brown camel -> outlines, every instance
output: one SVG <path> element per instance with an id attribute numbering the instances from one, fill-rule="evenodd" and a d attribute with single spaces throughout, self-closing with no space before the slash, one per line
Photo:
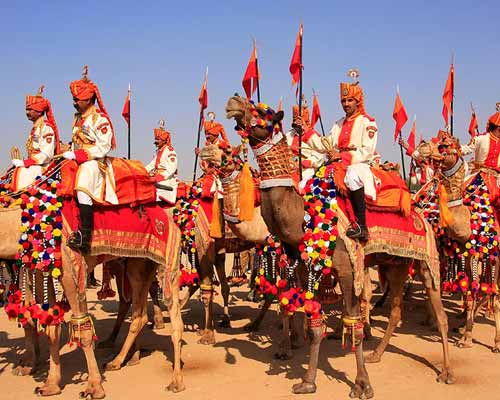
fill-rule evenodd
<path id="1" fill-rule="evenodd" d="M 423 187 L 416 195 L 417 200 L 421 192 L 432 189 L 439 195 L 437 185 L 442 184 L 445 189 L 450 213 L 452 218 L 444 229 L 448 236 L 463 245 L 470 240 L 472 232 L 471 227 L 471 205 L 465 205 L 463 201 L 465 188 L 464 183 L 468 167 L 466 162 L 461 156 L 459 139 L 457 138 L 442 134 L 437 141 L 430 144 L 424 144 L 419 147 L 422 156 L 432 161 L 435 167 L 434 179 L 431 184 Z M 460 348 L 469 348 L 473 346 L 473 337 L 472 332 L 475 317 L 482 306 L 492 297 L 496 332 L 492 352 L 500 354 L 500 300 L 495 296 L 485 296 L 479 299 L 475 296 L 464 296 L 466 321 L 464 327 L 460 329 L 462 336 L 455 344 Z M 500 285 L 499 262 L 498 257 L 484 264 L 468 256 L 465 260 L 465 272 L 470 278 L 474 275 L 472 269 L 480 266 L 494 269 L 493 281 Z M 472 173 L 491 174 L 498 176 L 498 172 L 479 166 Z M 495 228 L 499 231 L 498 220 Z"/>
<path id="2" fill-rule="evenodd" d="M 62 260 L 62 274 L 59 279 L 71 309 L 72 315 L 70 324 L 76 325 L 78 320 L 88 326 L 90 320 L 85 293 L 80 293 L 73 271 L 75 260 L 81 260 L 83 267 L 90 271 L 103 260 L 95 256 L 88 256 L 84 258 L 78 253 L 67 247 L 64 238 L 61 246 Z M 129 258 L 128 263 L 128 271 L 133 293 L 133 303 L 132 324 L 124 344 L 123 352 L 127 354 L 135 340 L 136 336 L 145 324 L 145 308 L 148 290 L 153 279 L 156 264 L 150 260 L 139 258 Z M 179 304 L 178 270 L 174 270 L 171 275 L 172 301 L 169 309 L 173 328 L 172 338 L 175 356 L 173 377 L 168 389 L 176 392 L 184 389 L 181 367 L 181 343 L 183 327 Z M 46 380 L 42 386 L 35 389 L 36 393 L 41 396 L 49 396 L 61 393 L 61 368 L 59 355 L 61 326 L 47 326 L 46 331 L 50 349 L 50 359 L 49 372 Z M 97 399 L 104 398 L 105 394 L 102 384 L 102 379 L 94 353 L 92 329 L 80 329 L 74 326 L 79 331 L 81 346 L 86 358 L 88 371 L 88 381 L 86 389 L 80 393 L 82 397 Z M 3 229 L 0 229 L 0 236 L 2 244 L 0 258 L 12 258 L 12 251 L 16 248 L 19 238 L 19 233 L 11 226 L 18 226 L 21 216 L 21 210 L 17 208 L 1 209 L 3 221 L 10 220 L 12 224 L 2 224 Z M 33 333 L 33 328 L 28 327 L 26 331 L 26 352 L 31 361 L 24 360 L 24 368 L 17 372 L 24 373 L 28 372 L 25 367 L 30 364 L 34 366 L 36 362 L 36 350 L 32 341 Z"/>
<path id="3" fill-rule="evenodd" d="M 279 186 L 291 179 L 291 153 L 284 139 L 278 136 L 271 138 L 268 128 L 258 123 L 257 118 L 265 121 L 272 117 L 273 125 L 282 123 L 283 113 L 253 105 L 248 100 L 238 96 L 229 98 L 226 108 L 226 118 L 234 118 L 240 128 L 248 135 L 250 146 L 261 148 L 257 161 L 261 170 L 261 174 L 273 179 L 279 178 L 277 186 L 271 185 L 261 190 L 262 208 L 262 215 L 271 233 L 276 234 L 280 239 L 296 249 L 302 240 L 303 234 L 304 206 L 302 197 L 290 186 Z M 360 295 L 355 290 L 352 265 L 348 249 L 352 244 L 340 233 L 332 261 L 344 296 L 345 315 L 356 320 L 361 320 Z M 401 293 L 407 273 L 408 259 L 399 259 L 384 253 L 371 255 L 370 259 L 373 265 L 387 265 L 390 259 L 398 266 L 387 268 L 388 281 L 395 286 L 391 288 L 392 308 L 388 328 L 381 343 L 375 351 L 372 358 L 379 359 L 385 348 L 401 314 Z M 429 265 L 419 262 L 419 269 L 438 320 L 438 324 L 442 340 L 444 361 L 443 370 L 437 380 L 452 383 L 454 379 L 450 364 L 447 340 L 447 318 L 441 302 L 439 289 L 432 280 Z M 311 340 L 309 367 L 301 383 L 293 386 L 293 393 L 313 393 L 316 389 L 315 381 L 317 370 L 318 357 L 322 334 L 322 327 L 310 327 L 308 332 Z M 362 329 L 356 328 L 354 334 L 359 345 L 356 349 L 357 375 L 350 397 L 369 398 L 374 395 L 365 366 L 362 343 L 363 339 Z M 275 161 L 280 157 L 284 160 L 281 164 Z M 265 159 L 267 150 L 272 154 Z M 287 152 L 290 156 L 282 153 Z"/>

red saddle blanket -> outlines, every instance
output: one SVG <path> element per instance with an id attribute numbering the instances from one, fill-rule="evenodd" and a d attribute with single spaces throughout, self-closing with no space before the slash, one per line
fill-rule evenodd
<path id="1" fill-rule="evenodd" d="M 156 201 L 156 197 L 155 181 L 151 179 L 142 162 L 135 160 L 128 160 L 120 158 L 112 158 L 112 165 L 115 182 L 115 189 L 118 199 L 119 205 L 132 204 L 144 204 Z M 78 164 L 74 161 L 65 161 L 61 169 L 62 176 L 60 193 L 64 197 L 73 197 Z M 101 206 L 115 206 L 106 203 Z"/>
<path id="2" fill-rule="evenodd" d="M 126 205 L 109 207 L 94 206 L 94 226 L 91 245 L 91 255 L 98 255 L 103 254 L 121 257 L 143 257 L 171 268 L 176 264 L 180 242 L 180 232 L 172 223 L 165 210 L 154 203 L 133 207 Z M 67 238 L 70 233 L 78 228 L 79 211 L 75 201 L 64 201 L 63 214 L 65 222 L 63 228 L 63 233 Z"/>

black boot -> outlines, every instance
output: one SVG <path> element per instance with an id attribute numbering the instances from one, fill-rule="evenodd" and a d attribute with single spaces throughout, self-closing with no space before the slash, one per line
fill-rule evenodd
<path id="1" fill-rule="evenodd" d="M 93 217 L 92 206 L 88 205 L 79 205 L 80 213 L 80 230 L 73 232 L 67 242 L 68 246 L 74 250 L 80 251 L 83 255 L 89 253 L 90 249 L 90 245 L 93 226 Z"/>
<path id="2" fill-rule="evenodd" d="M 347 237 L 354 239 L 359 239 L 360 241 L 364 241 L 368 240 L 368 231 L 366 225 L 366 207 L 364 195 L 364 188 L 361 188 L 355 191 L 350 191 L 350 198 L 355 216 L 356 216 L 357 222 L 352 222 L 346 232 Z"/>

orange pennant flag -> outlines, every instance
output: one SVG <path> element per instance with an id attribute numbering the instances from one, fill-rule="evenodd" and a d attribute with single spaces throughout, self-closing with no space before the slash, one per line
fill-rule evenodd
<path id="1" fill-rule="evenodd" d="M 198 98 L 200 105 L 200 113 L 208 107 L 208 89 L 207 85 L 208 75 L 208 66 L 207 68 L 202 86 L 201 91 L 200 89 L 199 100 Z"/>
<path id="2" fill-rule="evenodd" d="M 122 113 L 122 115 L 125 120 L 130 127 L 130 97 L 131 93 L 130 84 L 129 86 L 128 92 L 127 94 L 123 108 Z"/>
<path id="3" fill-rule="evenodd" d="M 453 62 L 450 66 L 449 74 L 446 83 L 442 98 L 443 100 L 443 105 L 442 114 L 447 127 L 449 123 L 449 118 L 452 114 L 452 106 L 454 91 L 454 67 Z"/>
<path id="4" fill-rule="evenodd" d="M 416 146 L 416 118 L 415 118 L 409 135 L 408 140 L 409 149 L 413 149 L 414 150 Z"/>
<path id="5" fill-rule="evenodd" d="M 320 108 L 319 104 L 318 97 L 315 93 L 313 96 L 313 106 L 311 120 L 311 128 L 314 128 L 315 125 L 321 116 Z"/>
<path id="6" fill-rule="evenodd" d="M 476 114 L 474 109 L 472 107 L 472 113 L 471 120 L 470 122 L 468 131 L 471 137 L 475 137 L 478 132 L 478 123 Z"/>
<path id="7" fill-rule="evenodd" d="M 408 119 L 406 111 L 400 97 L 399 92 L 397 92 L 393 113 L 393 119 L 395 120 L 396 124 L 394 136 L 394 141 L 396 142 L 400 134 L 403 127 L 406 123 Z"/>
<path id="8" fill-rule="evenodd" d="M 258 80 L 260 79 L 260 75 L 258 70 L 257 57 L 257 53 L 256 44 L 254 40 L 253 46 L 253 50 L 250 58 L 242 81 L 242 85 L 245 91 L 247 98 L 251 100 L 252 94 L 257 90 Z"/>
<path id="9" fill-rule="evenodd" d="M 302 67 L 302 45 L 303 27 L 302 22 L 299 27 L 299 31 L 298 33 L 294 50 L 290 64 L 289 70 L 292 76 L 292 87 L 297 84 L 300 80 L 301 71 Z"/>

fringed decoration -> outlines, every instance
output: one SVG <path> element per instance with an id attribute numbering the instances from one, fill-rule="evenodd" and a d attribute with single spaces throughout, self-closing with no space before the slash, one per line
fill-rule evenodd
<path id="1" fill-rule="evenodd" d="M 72 316 L 70 321 L 69 328 L 69 345 L 71 346 L 75 343 L 78 347 L 82 347 L 82 332 L 90 330 L 91 332 L 93 342 L 98 340 L 96 334 L 94 324 L 92 318 L 88 313 L 84 315 L 79 317 Z"/>

